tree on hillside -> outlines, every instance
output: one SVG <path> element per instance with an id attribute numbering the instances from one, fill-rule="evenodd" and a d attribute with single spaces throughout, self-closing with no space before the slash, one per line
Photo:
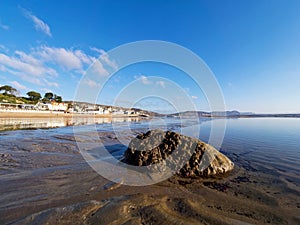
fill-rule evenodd
<path id="1" fill-rule="evenodd" d="M 49 92 L 47 92 L 46 94 L 45 92 L 44 99 L 49 100 L 49 101 L 53 99 L 54 95 L 53 93 Z"/>
<path id="2" fill-rule="evenodd" d="M 62 97 L 60 96 L 55 95 L 54 101 L 55 100 L 57 102 L 61 103 L 62 101 Z"/>
<path id="3" fill-rule="evenodd" d="M 0 92 L 4 91 L 4 94 L 7 95 L 9 94 L 14 95 L 17 93 L 17 89 L 14 88 L 8 85 L 5 85 L 0 87 Z"/>
<path id="4" fill-rule="evenodd" d="M 29 91 L 31 92 L 27 92 L 27 94 L 29 97 L 29 99 L 35 102 L 39 101 L 41 98 L 41 94 L 37 92 L 33 91 Z"/>

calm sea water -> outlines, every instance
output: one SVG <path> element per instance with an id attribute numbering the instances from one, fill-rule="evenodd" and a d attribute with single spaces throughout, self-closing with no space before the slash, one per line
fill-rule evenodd
<path id="1" fill-rule="evenodd" d="M 238 119 L 214 120 L 213 122 L 220 127 L 226 122 L 226 132 L 222 144 L 219 149 L 230 156 L 238 155 L 252 165 L 257 169 L 263 170 L 273 175 L 284 176 L 290 181 L 300 187 L 300 118 L 246 118 L 244 119 Z M 95 129 L 99 132 L 109 132 L 114 130 L 118 131 L 135 130 L 139 129 L 143 130 L 159 128 L 177 131 L 184 131 L 182 130 L 192 131 L 200 126 L 200 139 L 207 142 L 209 138 L 212 124 L 212 120 L 201 120 L 201 121 L 189 119 L 180 120 L 175 118 L 158 118 L 145 120 L 136 119 L 124 119 L 93 121 L 86 120 L 80 121 L 71 121 L 67 124 L 63 121 L 51 121 L 48 124 L 42 121 L 31 120 L 27 123 L 21 120 L 10 120 L 0 119 L 0 126 L 2 130 L 0 133 L 0 142 L 13 141 L 15 137 L 26 137 L 29 133 L 37 138 L 52 134 L 69 135 L 73 133 L 73 126 L 62 127 L 48 130 L 42 129 L 32 130 L 29 132 L 27 130 L 9 131 L 2 131 L 7 129 L 32 128 L 44 128 L 71 125 L 82 125 L 76 127 L 77 132 L 88 132 Z"/>
<path id="2" fill-rule="evenodd" d="M 248 160 L 249 164 L 255 166 L 256 169 L 265 171 L 267 173 L 277 176 L 282 176 L 289 181 L 295 184 L 299 187 L 300 185 L 300 118 L 246 118 L 244 119 L 227 119 L 227 123 L 225 135 L 222 145 L 221 150 L 230 154 L 237 154 L 244 160 Z M 202 124 L 202 139 L 207 140 L 210 122 Z"/>

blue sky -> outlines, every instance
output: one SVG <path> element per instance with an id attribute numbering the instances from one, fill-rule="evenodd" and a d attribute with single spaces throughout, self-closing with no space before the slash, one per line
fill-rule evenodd
<path id="1" fill-rule="evenodd" d="M 73 100 L 77 85 L 87 69 L 99 56 L 106 57 L 111 66 L 118 67 L 105 53 L 120 45 L 135 41 L 146 40 L 161 40 L 176 43 L 191 50 L 204 60 L 216 76 L 223 93 L 227 110 L 234 110 L 258 112 L 300 112 L 300 2 L 279 0 L 265 1 L 174 1 L 167 0 L 135 1 L 131 0 L 119 1 L 16 1 L 12 0 L 0 2 L 0 85 L 8 84 L 17 88 L 23 95 L 31 89 L 43 93 L 50 91 L 63 96 L 63 100 Z M 132 82 L 140 82 L 136 92 L 141 92 L 143 88 L 157 85 L 165 89 L 163 80 L 149 81 L 149 77 L 158 76 L 177 83 L 189 96 L 197 110 L 209 110 L 209 105 L 204 93 L 181 70 L 157 63 L 140 63 L 118 71 L 101 92 L 97 102 L 104 104 L 113 104 L 121 89 Z M 173 110 L 170 103 L 151 97 L 138 103 L 137 106 L 158 111 L 168 112 Z M 106 75 L 106 68 L 100 66 L 101 74 Z M 122 96 L 122 101 L 126 102 L 126 96 Z M 191 110 L 187 104 L 186 110 Z M 91 86 L 96 85 L 90 81 Z"/>

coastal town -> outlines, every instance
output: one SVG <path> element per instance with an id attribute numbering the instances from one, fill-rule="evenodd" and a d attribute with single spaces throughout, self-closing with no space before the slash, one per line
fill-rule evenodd
<path id="1" fill-rule="evenodd" d="M 58 103 L 58 102 L 53 101 L 49 103 L 38 102 L 37 104 L 25 104 L 23 103 L 19 104 L 0 102 L 0 112 L 22 112 L 27 113 L 31 112 L 32 113 L 36 112 L 43 113 L 69 113 L 76 114 L 111 115 L 115 115 L 138 116 L 142 115 L 147 116 L 138 109 L 126 109 L 118 107 L 98 105 L 97 104 L 83 103 L 78 102 L 74 103 L 68 103 L 62 102 Z"/>
<path id="2" fill-rule="evenodd" d="M 43 99 L 40 93 L 33 91 L 27 92 L 28 97 L 18 97 L 17 95 L 18 91 L 14 88 L 8 85 L 3 85 L 5 86 L 0 86 L 0 95 L 0 113 L 30 113 L 49 114 L 53 114 L 53 113 L 57 115 L 61 114 L 84 115 L 92 115 L 115 116 L 136 116 L 149 117 L 148 112 L 140 109 L 132 108 L 126 108 L 115 106 L 111 106 L 82 102 L 66 101 L 62 101 L 62 97 L 54 94 L 50 92 L 45 93 Z"/>

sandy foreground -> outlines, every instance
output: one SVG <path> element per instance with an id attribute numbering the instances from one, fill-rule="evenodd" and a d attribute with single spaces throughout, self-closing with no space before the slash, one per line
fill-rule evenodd
<path id="1" fill-rule="evenodd" d="M 184 179 L 177 176 L 172 177 L 160 183 L 148 186 L 136 187 L 117 184 L 105 179 L 93 170 L 85 161 L 79 151 L 73 136 L 66 134 L 62 135 L 40 130 L 41 134 L 37 135 L 36 131 L 27 131 L 25 136 L 19 135 L 17 139 L 9 133 L 1 133 L 0 138 L 7 141 L 1 143 L 0 160 L 1 165 L 0 174 L 0 224 L 242 224 L 300 224 L 299 210 L 300 206 L 299 189 L 279 177 L 266 175 L 255 165 L 236 154 L 228 155 L 236 164 L 235 170 L 224 179 Z M 124 146 L 117 141 L 113 133 L 99 133 L 102 142 L 113 152 L 117 153 L 124 150 Z M 82 135 L 81 141 L 92 135 L 87 133 Z"/>

